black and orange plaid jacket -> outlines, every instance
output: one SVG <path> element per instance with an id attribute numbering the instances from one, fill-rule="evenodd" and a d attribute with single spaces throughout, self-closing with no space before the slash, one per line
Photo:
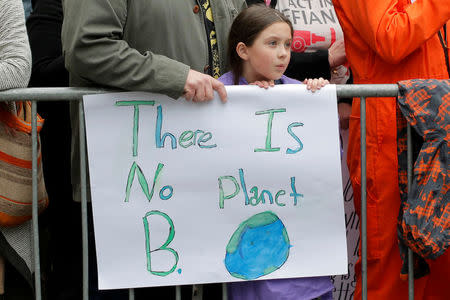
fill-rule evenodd
<path id="1" fill-rule="evenodd" d="M 450 130 L 450 116 L 449 112 L 450 98 L 450 80 L 411 80 L 399 82 L 400 95 L 398 99 L 397 125 L 398 135 L 399 177 L 401 203 L 398 221 L 398 235 L 401 255 L 404 263 L 401 272 L 402 278 L 407 278 L 407 247 L 411 248 L 414 253 L 415 278 L 419 278 L 429 273 L 429 268 L 424 258 L 435 259 L 444 253 L 449 246 L 449 221 L 450 217 L 449 192 L 450 181 L 449 172 Z M 412 185 L 409 194 L 407 188 L 407 171 L 406 120 L 421 137 L 419 142 L 415 146 L 422 144 L 414 164 Z"/>

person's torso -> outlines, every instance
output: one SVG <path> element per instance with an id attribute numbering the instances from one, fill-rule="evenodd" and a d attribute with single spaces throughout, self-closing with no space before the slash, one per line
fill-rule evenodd
<path id="1" fill-rule="evenodd" d="M 373 51 L 360 35 L 356 29 L 357 24 L 353 24 L 346 18 L 345 13 L 337 2 L 346 2 L 346 0 L 335 1 L 335 8 L 344 32 L 346 47 L 346 53 L 353 73 L 354 83 L 393 83 L 402 80 L 418 78 L 431 78 L 440 79 L 449 78 L 445 65 L 445 60 L 444 51 L 437 34 L 433 36 L 414 51 L 398 63 L 394 64 L 385 61 L 374 51 Z M 400 10 L 411 2 L 407 0 L 399 0 L 398 3 Z M 398 47 L 403 47 L 400 40 Z"/>
<path id="2" fill-rule="evenodd" d="M 209 61 L 208 39 L 206 37 L 205 16 L 196 0 L 165 0 L 163 1 L 129 1 L 126 13 L 123 17 L 124 27 L 123 39 L 127 41 L 130 46 L 142 53 L 149 50 L 157 54 L 161 54 L 190 66 L 197 71 L 203 72 Z M 243 0 L 210 0 L 214 24 L 216 31 L 218 47 L 221 58 L 221 69 L 226 70 L 226 42 L 229 28 L 234 18 L 242 6 Z"/>

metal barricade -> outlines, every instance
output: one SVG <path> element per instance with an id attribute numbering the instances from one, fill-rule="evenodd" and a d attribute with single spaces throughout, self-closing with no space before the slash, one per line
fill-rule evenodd
<path id="1" fill-rule="evenodd" d="M 89 300 L 88 289 L 88 221 L 87 206 L 86 173 L 85 167 L 86 163 L 84 115 L 82 99 L 83 95 L 117 92 L 119 90 L 112 90 L 89 88 L 29 88 L 25 89 L 14 89 L 0 92 L 0 101 L 17 101 L 26 99 L 32 101 L 32 160 L 33 190 L 32 217 L 35 281 L 35 299 L 40 300 L 42 296 L 40 265 L 38 221 L 37 172 L 37 136 L 36 101 L 79 101 L 79 126 L 80 145 L 81 189 L 82 195 L 81 204 L 82 224 L 83 286 L 83 300 Z M 362 285 L 362 299 L 367 299 L 367 222 L 366 199 L 366 113 L 366 97 L 398 97 L 398 86 L 394 84 L 367 84 L 365 85 L 337 85 L 337 96 L 342 98 L 349 97 L 360 97 L 361 101 L 361 226 Z M 409 299 L 414 299 L 414 282 L 412 258 L 412 251 L 408 250 Z M 408 124 L 407 133 L 408 137 L 408 165 L 407 176 L 409 189 L 412 179 L 412 161 L 411 130 Z M 202 299 L 202 285 L 193 285 L 193 299 Z M 226 284 L 222 284 L 222 299 L 227 299 Z M 176 299 L 181 300 L 181 291 L 179 286 L 176 286 Z M 129 299 L 134 300 L 135 296 L 134 289 L 129 289 Z"/>

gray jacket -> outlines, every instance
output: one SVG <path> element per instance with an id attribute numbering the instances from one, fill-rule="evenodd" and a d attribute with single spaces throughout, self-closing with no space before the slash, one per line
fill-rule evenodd
<path id="1" fill-rule="evenodd" d="M 189 68 L 203 72 L 209 61 L 209 53 L 203 14 L 196 9 L 197 1 L 192 0 L 64 0 L 64 20 L 62 32 L 62 41 L 66 67 L 70 71 L 70 86 L 102 86 L 160 93 L 176 98 L 182 95 Z M 226 72 L 226 42 L 229 29 L 234 18 L 246 5 L 244 0 L 210 0 L 215 25 L 222 72 Z"/>
<path id="2" fill-rule="evenodd" d="M 62 41 L 66 67 L 70 72 L 70 86 L 99 86 L 138 91 L 145 91 L 165 94 L 175 99 L 182 95 L 188 72 L 190 68 L 203 73 L 209 62 L 209 53 L 204 16 L 198 9 L 198 1 L 194 0 L 63 0 L 64 19 L 62 31 Z M 234 18 L 246 5 L 245 0 L 210 0 L 215 27 L 222 73 L 227 72 L 226 51 L 226 43 L 229 29 Z M 74 198 L 79 201 L 79 180 L 78 111 L 76 105 L 72 105 L 71 119 L 72 123 L 72 182 L 74 186 Z"/>

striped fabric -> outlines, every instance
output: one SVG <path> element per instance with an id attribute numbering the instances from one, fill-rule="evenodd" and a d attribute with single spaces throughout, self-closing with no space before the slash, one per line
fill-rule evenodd
<path id="1" fill-rule="evenodd" d="M 5 104 L 0 104 L 0 225 L 5 226 L 16 225 L 22 223 L 31 218 L 32 186 L 32 154 L 30 116 L 30 102 L 17 102 L 19 103 L 17 116 L 9 111 Z M 41 161 L 40 146 L 38 146 L 38 191 L 39 211 L 41 211 L 48 205 L 48 200 L 43 177 Z M 38 117 L 38 132 L 43 124 L 43 120 Z"/>
<path id="2" fill-rule="evenodd" d="M 25 24 L 23 5 L 21 0 L 0 0 L 0 90 L 15 88 L 22 88 L 27 87 L 31 72 L 31 54 Z M 5 227 L 0 225 L 0 255 L 8 261 L 32 286 L 33 272 L 33 251 L 31 243 L 32 238 L 31 221 L 15 226 Z M 10 188 L 9 182 L 20 182 L 25 183 L 24 177 L 29 178 L 30 171 L 26 168 L 19 169 L 17 166 L 6 168 L 3 163 L 0 167 L 0 190 L 1 194 L 6 194 L 6 190 Z M 30 205 L 17 204 L 8 200 L 3 200 L 0 196 L 0 211 L 6 210 L 8 213 L 0 217 L 6 216 L 10 219 L 16 220 L 23 218 L 23 206 L 30 210 Z M 7 136 L 14 136 L 15 131 L 11 130 L 10 126 L 2 126 L 0 129 L 1 134 L 0 143 L 0 148 L 5 148 L 4 150 L 0 149 L 3 153 L 11 153 L 6 147 Z M 20 215 L 8 215 L 11 213 L 11 207 L 19 207 Z M 3 106 L 7 106 L 9 111 L 16 107 L 14 102 L 9 102 Z M 0 274 L 3 274 L 4 269 L 0 266 Z M 3 196 L 12 200 L 10 194 Z M 23 135 L 23 132 L 17 132 L 17 135 Z M 4 283 L 0 278 L 0 287 Z M 0 123 L 4 120 L 0 116 Z M 18 173 L 19 175 L 11 176 Z M 17 185 L 13 188 L 17 189 Z"/>

